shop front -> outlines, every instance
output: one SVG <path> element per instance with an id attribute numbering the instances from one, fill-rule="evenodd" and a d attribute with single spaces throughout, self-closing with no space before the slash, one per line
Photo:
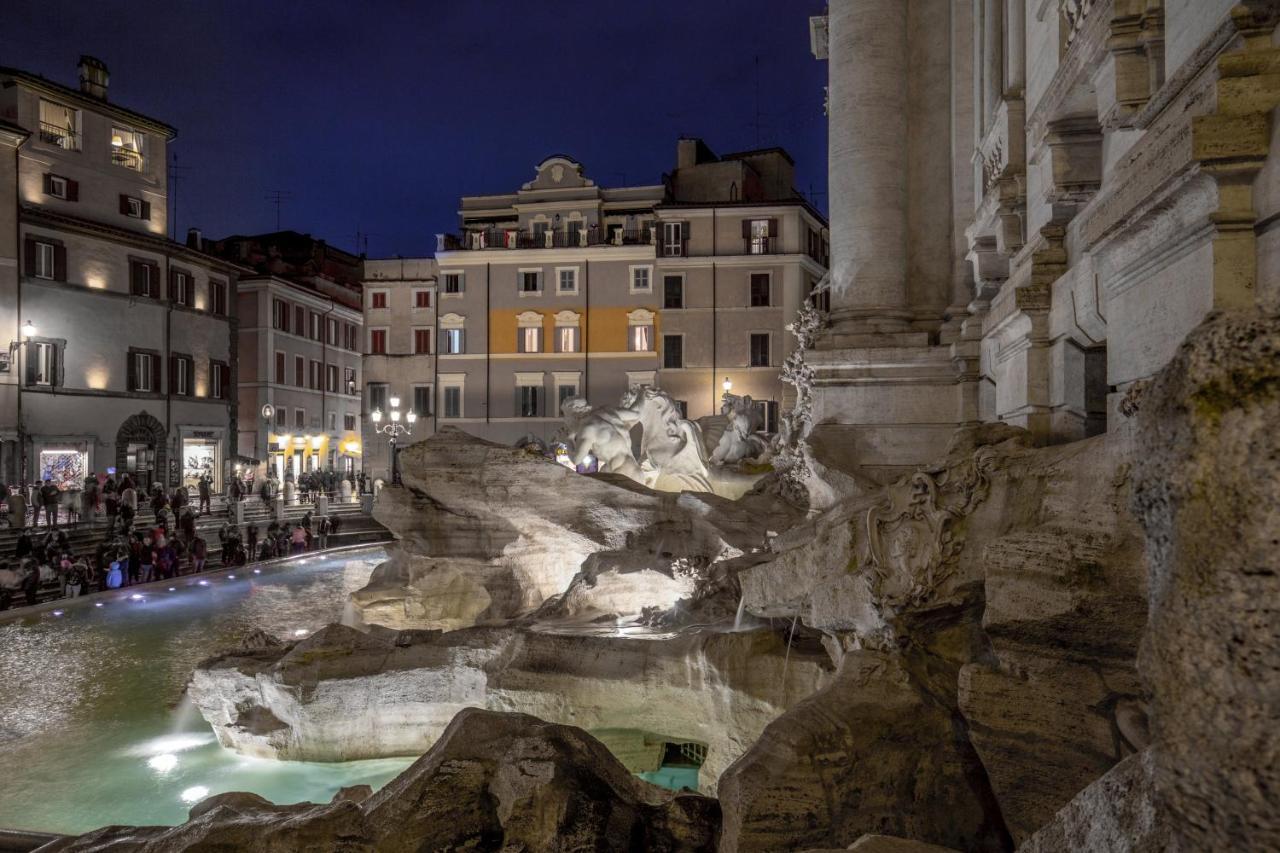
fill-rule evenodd
<path id="1" fill-rule="evenodd" d="M 358 468 L 361 451 L 359 436 L 354 432 L 347 432 L 340 438 L 324 434 L 269 434 L 269 467 L 282 482 L 289 473 L 295 479 L 307 472 L 334 470 L 338 472 L 354 473 Z"/>
<path id="2" fill-rule="evenodd" d="M 90 449 L 93 442 L 86 440 L 60 441 L 51 441 L 47 442 L 36 440 L 33 444 L 36 466 L 36 476 L 40 481 L 52 480 L 53 484 L 64 490 L 71 489 L 78 490 L 82 488 L 85 478 L 90 471 Z"/>
<path id="3" fill-rule="evenodd" d="M 224 456 L 226 430 L 218 428 L 192 427 L 179 427 L 180 436 L 181 482 L 183 486 L 193 490 L 197 488 L 201 478 L 206 476 L 210 478 L 214 492 L 221 492 L 223 488 Z"/>

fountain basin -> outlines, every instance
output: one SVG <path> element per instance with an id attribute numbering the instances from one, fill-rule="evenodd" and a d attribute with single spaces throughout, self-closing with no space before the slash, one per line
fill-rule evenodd
<path id="1" fill-rule="evenodd" d="M 471 707 L 522 713 L 588 730 L 635 729 L 661 733 L 667 739 L 705 744 L 706 755 L 699 772 L 699 789 L 712 792 L 720 773 L 752 744 L 770 721 L 826 684 L 834 667 L 818 642 L 798 639 L 788 653 L 784 636 L 766 629 L 748 632 L 696 631 L 658 637 L 570 635 L 515 627 L 479 627 L 450 632 L 371 630 L 368 634 L 334 624 L 301 641 L 265 649 L 239 650 L 211 658 L 196 669 L 188 691 L 224 746 L 249 756 L 314 761 L 347 761 L 425 753 L 460 709 Z"/>

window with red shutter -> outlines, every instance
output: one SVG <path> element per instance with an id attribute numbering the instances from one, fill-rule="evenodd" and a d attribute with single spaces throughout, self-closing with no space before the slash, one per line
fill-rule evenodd
<path id="1" fill-rule="evenodd" d="M 373 354 L 386 354 L 386 330 L 382 329 L 371 330 L 370 337 L 370 352 Z"/>
<path id="2" fill-rule="evenodd" d="M 431 329 L 415 329 L 414 334 L 414 339 L 415 345 L 414 352 L 418 354 L 429 354 L 431 347 Z"/>

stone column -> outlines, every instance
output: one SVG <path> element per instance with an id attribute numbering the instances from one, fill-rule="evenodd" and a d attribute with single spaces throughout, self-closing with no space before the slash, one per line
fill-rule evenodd
<path id="1" fill-rule="evenodd" d="M 829 9 L 829 181 L 832 253 L 832 318 L 837 334 L 903 330 L 909 321 L 907 282 L 907 82 L 908 78 L 907 3 L 902 0 L 832 0 Z"/>
<path id="2" fill-rule="evenodd" d="M 1002 20 L 1004 0 L 984 0 L 983 31 L 983 110 L 982 114 L 984 134 L 991 127 L 995 114 L 1003 95 L 1003 44 L 1004 38 Z"/>

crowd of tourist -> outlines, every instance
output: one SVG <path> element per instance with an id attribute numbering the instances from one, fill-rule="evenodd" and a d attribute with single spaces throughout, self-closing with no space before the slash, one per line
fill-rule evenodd
<path id="1" fill-rule="evenodd" d="M 194 486 L 196 505 L 186 485 L 167 491 L 156 483 L 143 491 L 130 475 L 100 478 L 91 473 L 78 491 L 62 490 L 50 480 L 23 489 L 0 483 L 0 499 L 9 527 L 20 530 L 11 559 L 0 554 L 0 611 L 16 604 L 33 604 L 53 596 L 71 597 L 204 571 L 209 566 L 210 548 L 197 526 L 197 517 L 212 514 L 213 482 L 205 475 Z M 249 491 L 238 478 L 232 478 L 228 490 L 227 519 L 218 530 L 218 565 L 233 566 L 323 549 L 340 529 L 341 516 L 307 513 L 296 523 L 273 520 L 262 529 L 254 521 L 238 527 L 232 520 L 232 504 L 243 499 Z M 345 482 L 335 472 L 309 472 L 300 477 L 296 490 L 300 501 L 311 502 L 325 494 L 349 496 L 354 488 L 364 489 L 363 475 Z M 99 543 L 87 552 L 75 553 L 63 522 L 102 533 Z M 275 477 L 264 478 L 258 493 L 270 505 L 278 494 L 295 491 L 291 474 L 283 487 Z M 144 524 L 137 518 L 140 502 L 152 509 L 153 519 Z"/>

